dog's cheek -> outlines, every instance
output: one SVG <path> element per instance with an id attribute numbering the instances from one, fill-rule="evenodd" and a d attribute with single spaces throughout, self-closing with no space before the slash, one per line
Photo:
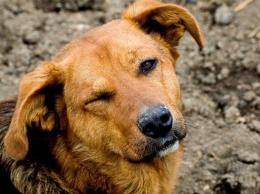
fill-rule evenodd
<path id="1" fill-rule="evenodd" d="M 130 126 L 119 124 L 118 121 L 109 120 L 111 121 L 109 123 L 108 121 L 107 130 L 106 142 L 107 147 L 111 153 L 114 153 L 121 156 L 123 159 L 128 160 L 138 160 L 141 156 L 142 158 L 142 150 L 143 152 L 142 146 L 140 142 L 144 142 L 146 140 L 145 139 L 141 134 L 135 123 Z M 126 121 L 124 124 L 128 123 Z"/>
<path id="2" fill-rule="evenodd" d="M 84 111 L 80 111 L 77 113 L 68 111 L 68 125 L 69 125 L 68 129 L 68 133 L 72 133 L 72 134 L 77 136 L 87 148 L 88 149 L 90 148 L 103 150 L 103 144 L 106 144 L 102 141 L 105 139 L 106 135 L 105 125 L 104 120 L 94 115 L 87 113 Z"/>
<path id="3" fill-rule="evenodd" d="M 111 120 L 107 122 L 106 129 L 106 139 L 108 146 L 108 148 L 111 152 L 116 153 L 122 155 L 122 148 L 124 144 L 125 140 L 125 138 L 122 132 L 118 126 L 117 127 L 113 121 L 114 120 Z"/>

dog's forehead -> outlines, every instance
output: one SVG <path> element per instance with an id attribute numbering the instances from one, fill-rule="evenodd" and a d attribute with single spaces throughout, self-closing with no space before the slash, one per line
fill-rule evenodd
<path id="1" fill-rule="evenodd" d="M 95 52 L 95 56 L 102 56 L 106 55 L 111 60 L 115 57 L 126 54 L 131 53 L 135 53 L 142 52 L 142 50 L 150 50 L 150 52 L 159 52 L 160 45 L 156 42 L 148 35 L 146 34 L 134 25 L 125 20 L 116 20 L 97 28 L 90 32 L 85 34 L 82 38 L 86 43 L 85 45 L 88 51 L 90 50 Z"/>
<path id="2" fill-rule="evenodd" d="M 114 20 L 110 22 L 99 27 L 93 29 L 85 34 L 85 36 L 89 41 L 91 40 L 97 44 L 103 45 L 107 43 L 123 44 L 124 46 L 125 44 L 129 45 L 130 40 L 132 44 L 136 44 L 140 43 L 141 44 L 145 42 L 148 44 L 152 44 L 152 42 L 150 36 L 145 34 L 138 26 L 138 25 L 130 21 L 123 19 L 117 19 L 119 20 Z"/>
<path id="3" fill-rule="evenodd" d="M 123 68 L 130 73 L 135 70 L 137 64 L 143 60 L 162 57 L 165 57 L 167 51 L 158 43 L 131 23 L 124 20 L 116 20 L 88 32 L 71 43 L 67 49 L 63 52 L 61 52 L 63 56 L 67 54 L 68 62 L 75 68 L 69 68 L 75 70 L 77 75 L 89 71 L 93 74 L 105 71 L 119 69 L 119 67 Z"/>
<path id="4" fill-rule="evenodd" d="M 113 56 L 122 55 L 125 53 L 134 52 L 140 51 L 143 48 L 153 50 L 157 52 L 161 50 L 161 45 L 157 42 L 150 36 L 145 33 L 141 30 L 134 24 L 126 20 L 121 19 L 119 20 L 115 20 L 108 23 L 99 27 L 93 29 L 83 35 L 68 45 L 72 49 L 66 49 L 69 50 L 66 54 L 70 55 L 70 50 L 77 49 L 77 55 L 71 52 L 72 57 L 78 56 L 95 58 L 93 57 L 104 57 L 105 54 L 113 60 Z"/>

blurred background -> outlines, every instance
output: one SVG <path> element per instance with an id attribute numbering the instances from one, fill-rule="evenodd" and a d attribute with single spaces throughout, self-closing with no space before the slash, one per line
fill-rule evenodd
<path id="1" fill-rule="evenodd" d="M 260 0 L 166 0 L 162 2 L 177 4 L 186 7 L 196 18 L 203 29 L 206 41 L 206 47 L 201 51 L 187 32 L 178 47 L 181 56 L 177 62 L 176 70 L 180 80 L 183 96 L 183 108 L 189 133 L 185 141 L 185 150 L 183 163 L 176 193 L 183 194 L 259 194 L 260 188 Z M 0 0 L 0 100 L 17 95 L 19 83 L 24 74 L 32 70 L 43 61 L 50 60 L 66 43 L 94 27 L 119 17 L 122 11 L 133 1 L 127 0 L 123 1 L 119 0 Z"/>

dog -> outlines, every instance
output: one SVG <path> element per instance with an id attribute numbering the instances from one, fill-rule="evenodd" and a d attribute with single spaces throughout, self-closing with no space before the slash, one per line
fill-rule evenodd
<path id="1" fill-rule="evenodd" d="M 188 31 L 200 47 L 204 47 L 204 40 L 202 31 L 194 17 L 184 8 L 173 4 L 166 4 L 153 0 L 139 0 L 128 7 L 123 13 L 121 18 L 112 21 L 91 30 L 67 44 L 51 61 L 44 62 L 22 79 L 17 97 L 4 100 L 0 104 L 0 154 L 2 187 L 10 193 L 67 193 L 80 194 L 84 193 L 141 194 L 169 194 L 174 191 L 182 158 L 183 140 L 187 132 L 182 111 L 181 93 L 177 77 L 174 70 L 176 61 L 179 56 L 177 49 L 179 42 L 185 31 Z"/>

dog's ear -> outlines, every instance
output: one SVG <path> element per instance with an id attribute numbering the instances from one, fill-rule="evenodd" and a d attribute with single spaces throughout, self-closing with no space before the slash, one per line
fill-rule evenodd
<path id="1" fill-rule="evenodd" d="M 204 39 L 203 34 L 195 18 L 184 8 L 176 5 L 170 4 L 164 4 L 160 2 L 152 0 L 139 0 L 128 8 L 123 14 L 121 18 L 131 20 L 143 30 L 147 33 L 154 36 L 159 35 L 159 38 L 164 40 L 172 46 L 177 46 L 181 37 L 183 36 L 185 30 L 187 30 L 192 36 L 200 47 L 204 47 Z"/>
<path id="2" fill-rule="evenodd" d="M 60 97 L 62 94 L 63 81 L 60 72 L 56 69 L 54 63 L 45 63 L 38 68 L 24 77 L 21 82 L 16 106 L 15 111 L 8 130 L 6 135 L 4 139 L 4 143 L 6 150 L 10 157 L 17 160 L 23 159 L 28 153 L 29 145 L 27 134 L 27 130 L 30 128 L 34 130 L 34 129 L 38 129 L 46 131 L 50 131 L 59 125 L 60 128 L 62 128 L 60 121 L 61 120 L 56 117 L 60 117 L 58 112 L 62 112 L 62 105 L 61 101 L 62 97 Z"/>

